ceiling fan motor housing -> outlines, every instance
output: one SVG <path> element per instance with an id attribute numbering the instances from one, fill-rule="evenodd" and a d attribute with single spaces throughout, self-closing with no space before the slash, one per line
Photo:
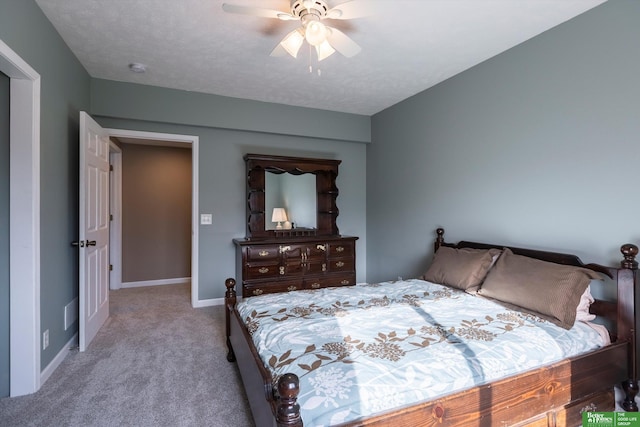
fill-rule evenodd
<path id="1" fill-rule="evenodd" d="M 325 18 L 329 9 L 327 3 L 322 0 L 291 0 L 291 14 L 298 17 L 302 19 L 304 24 L 305 16 L 311 15 L 317 17 L 312 19 L 321 19 Z"/>

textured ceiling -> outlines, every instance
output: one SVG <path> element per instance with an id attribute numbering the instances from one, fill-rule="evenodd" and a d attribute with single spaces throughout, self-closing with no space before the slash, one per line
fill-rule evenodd
<path id="1" fill-rule="evenodd" d="M 350 59 L 336 53 L 318 64 L 304 45 L 297 58 L 268 56 L 271 51 L 286 34 L 298 26 L 297 22 L 225 13 L 222 9 L 222 2 L 289 11 L 289 0 L 35 0 L 92 77 L 342 112 L 371 115 L 436 84 L 600 4 L 606 0 L 359 0 L 371 14 L 367 17 L 331 23 L 362 47 L 362 51 Z M 145 74 L 132 74 L 127 65 L 134 62 L 145 64 L 148 68 Z M 331 8 L 345 0 L 327 0 Z M 309 64 L 315 71 L 309 74 Z"/>

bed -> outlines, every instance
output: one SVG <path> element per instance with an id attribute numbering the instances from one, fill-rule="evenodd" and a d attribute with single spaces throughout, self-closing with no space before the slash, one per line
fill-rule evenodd
<path id="1" fill-rule="evenodd" d="M 614 411 L 614 385 L 621 385 L 625 395 L 621 405 L 626 411 L 638 411 L 636 406 L 635 293 L 638 248 L 628 243 L 620 248 L 624 258 L 618 268 L 583 263 L 573 255 L 473 242 L 445 243 L 443 229 L 437 229 L 433 262 L 423 277 L 409 280 L 263 295 L 237 300 L 234 278 L 227 279 L 225 299 L 228 360 L 237 362 L 256 426 L 392 425 L 397 426 L 440 425 L 473 426 L 514 425 L 545 426 L 580 425 L 582 411 Z M 617 303 L 594 300 L 588 292 L 593 282 L 607 278 L 617 286 Z M 528 289 L 515 286 L 523 279 Z"/>

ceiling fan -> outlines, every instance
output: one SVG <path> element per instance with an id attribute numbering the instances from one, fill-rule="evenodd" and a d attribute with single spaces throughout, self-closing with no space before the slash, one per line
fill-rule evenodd
<path id="1" fill-rule="evenodd" d="M 286 21 L 291 20 L 297 20 L 301 21 L 301 26 L 287 34 L 271 53 L 271 56 L 280 56 L 288 54 L 296 58 L 299 51 L 304 41 L 315 48 L 319 62 L 337 51 L 346 57 L 352 57 L 361 51 L 361 47 L 340 30 L 326 25 L 321 21 L 326 20 L 343 20 L 357 18 L 368 15 L 363 0 L 351 0 L 330 9 L 325 0 L 290 0 L 290 12 L 246 6 L 235 5 L 224 3 L 221 8 L 226 12 L 269 18 L 274 18 Z"/>

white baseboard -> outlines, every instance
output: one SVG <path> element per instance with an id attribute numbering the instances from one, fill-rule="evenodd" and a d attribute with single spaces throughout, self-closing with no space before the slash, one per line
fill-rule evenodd
<path id="1" fill-rule="evenodd" d="M 78 333 L 76 333 L 63 347 L 60 351 L 41 373 L 40 376 L 40 386 L 44 385 L 47 380 L 59 366 L 63 361 L 69 352 L 71 347 L 77 347 L 78 343 Z"/>
<path id="2" fill-rule="evenodd" d="M 224 303 L 224 298 L 215 298 L 213 299 L 199 300 L 192 306 L 195 308 L 199 308 L 212 306 L 216 306 L 223 305 Z"/>
<path id="3" fill-rule="evenodd" d="M 142 281 L 126 282 L 121 282 L 121 288 L 129 288 L 151 286 L 168 285 L 189 283 L 191 281 L 191 277 L 186 277 L 182 278 L 163 279 Z"/>

